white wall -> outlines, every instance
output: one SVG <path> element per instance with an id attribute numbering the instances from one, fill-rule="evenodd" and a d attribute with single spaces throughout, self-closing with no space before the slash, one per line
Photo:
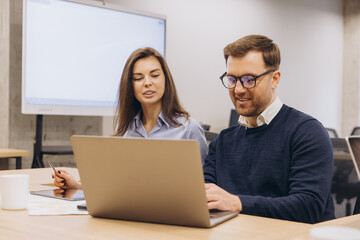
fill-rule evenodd
<path id="1" fill-rule="evenodd" d="M 175 79 L 179 96 L 184 106 L 194 118 L 211 125 L 211 130 L 218 131 L 228 126 L 230 110 L 233 106 L 226 90 L 222 85 L 218 77 L 226 70 L 222 52 L 225 45 L 243 36 L 250 34 L 263 34 L 273 39 L 280 47 L 282 54 L 282 63 L 280 67 L 282 77 L 278 89 L 278 94 L 283 102 L 307 113 L 317 118 L 327 127 L 331 127 L 340 130 L 341 112 L 341 94 L 343 30 L 342 0 L 189 0 L 105 0 L 105 2 L 116 4 L 135 9 L 167 15 L 167 41 L 166 58 Z M 112 133 L 112 118 L 104 118 L 104 135 Z"/>

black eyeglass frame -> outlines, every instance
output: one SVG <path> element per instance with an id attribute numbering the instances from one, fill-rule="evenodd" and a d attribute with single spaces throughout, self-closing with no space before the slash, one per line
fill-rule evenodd
<path id="1" fill-rule="evenodd" d="M 270 73 L 275 71 L 277 70 L 269 70 L 257 76 L 255 76 L 251 74 L 246 74 L 238 77 L 231 75 L 227 75 L 233 77 L 236 79 L 236 83 L 235 83 L 234 87 L 230 88 L 226 86 L 223 79 L 227 74 L 227 72 L 220 76 L 220 79 L 224 87 L 228 89 L 232 89 L 236 87 L 237 82 L 240 81 L 241 85 L 246 89 L 251 89 L 255 87 L 256 85 L 257 79 Z M 243 80 L 241 78 L 245 76 L 250 76 L 254 78 L 254 86 L 250 87 L 245 87 L 244 84 Z"/>

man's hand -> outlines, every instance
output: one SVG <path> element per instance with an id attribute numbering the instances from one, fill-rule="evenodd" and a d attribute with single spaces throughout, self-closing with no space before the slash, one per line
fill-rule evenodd
<path id="1" fill-rule="evenodd" d="M 226 211 L 236 211 L 241 212 L 242 210 L 242 205 L 240 200 L 238 196 L 229 193 L 223 189 L 214 184 L 205 183 L 205 187 L 207 200 L 208 204 L 208 209 L 216 209 Z"/>

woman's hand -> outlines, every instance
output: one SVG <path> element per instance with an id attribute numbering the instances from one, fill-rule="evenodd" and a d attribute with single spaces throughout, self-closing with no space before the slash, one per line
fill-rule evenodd
<path id="1" fill-rule="evenodd" d="M 60 197 L 63 198 L 71 199 L 78 190 L 73 188 L 68 188 L 70 189 L 55 189 L 53 190 L 54 194 L 54 196 Z"/>
<path id="2" fill-rule="evenodd" d="M 64 189 L 82 189 L 82 186 L 80 182 L 76 181 L 74 177 L 69 173 L 65 170 L 61 169 L 58 169 L 58 171 L 55 175 L 55 172 L 52 173 L 54 180 L 54 186 Z"/>

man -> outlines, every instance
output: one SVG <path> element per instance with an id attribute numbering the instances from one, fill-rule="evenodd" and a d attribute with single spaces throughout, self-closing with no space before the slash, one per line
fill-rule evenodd
<path id="1" fill-rule="evenodd" d="M 264 36 L 256 35 L 252 35 L 241 38 L 225 47 L 224 54 L 227 66 L 227 72 L 220 77 L 225 87 L 229 89 L 229 94 L 239 115 L 239 125 L 223 130 L 211 144 L 204 165 L 205 186 L 209 209 L 231 210 L 253 215 L 310 223 L 320 222 L 334 218 L 334 206 L 330 191 L 333 171 L 333 156 L 331 143 L 328 135 L 322 124 L 312 117 L 283 104 L 277 96 L 275 91 L 280 80 L 280 51 L 277 45 L 270 39 Z"/>

